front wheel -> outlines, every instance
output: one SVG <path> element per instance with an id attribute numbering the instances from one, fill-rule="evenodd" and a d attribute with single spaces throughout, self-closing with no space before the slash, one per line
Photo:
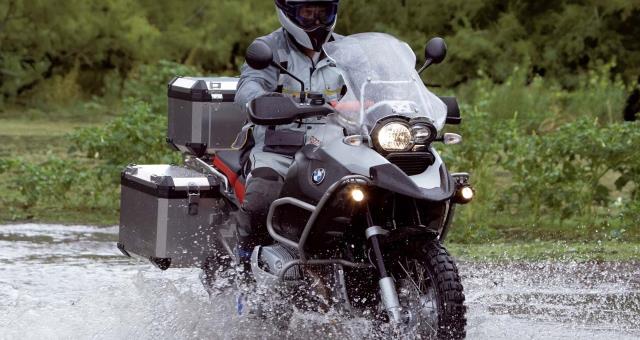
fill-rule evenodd
<path id="1" fill-rule="evenodd" d="M 465 331 L 466 321 L 463 289 L 457 267 L 454 260 L 437 239 L 412 245 L 404 255 L 396 258 L 389 264 L 392 275 L 395 280 L 400 303 L 406 315 L 406 323 L 394 331 L 404 338 L 463 339 L 466 335 Z"/>

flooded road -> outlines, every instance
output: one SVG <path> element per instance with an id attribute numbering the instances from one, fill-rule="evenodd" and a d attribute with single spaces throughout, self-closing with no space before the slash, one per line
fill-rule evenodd
<path id="1" fill-rule="evenodd" d="M 308 312 L 295 314 L 286 329 L 236 316 L 232 296 L 220 296 L 211 302 L 200 283 L 197 270 L 170 270 L 163 273 L 146 262 L 126 258 L 116 249 L 117 227 L 105 228 L 28 224 L 0 226 L 0 339 L 193 339 L 197 338 L 224 339 L 281 338 L 338 338 L 357 339 L 369 337 L 376 332 L 366 320 L 352 319 L 346 320 Z M 469 339 L 640 339 L 640 263 L 553 263 L 524 263 L 499 264 L 460 263 L 467 298 Z"/>

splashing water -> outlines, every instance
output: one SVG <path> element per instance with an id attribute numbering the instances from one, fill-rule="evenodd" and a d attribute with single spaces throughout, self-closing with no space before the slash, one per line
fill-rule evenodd
<path id="1" fill-rule="evenodd" d="M 275 322 L 237 315 L 235 296 L 231 293 L 219 294 L 210 300 L 200 282 L 198 269 L 172 269 L 162 272 L 146 262 L 126 258 L 116 249 L 117 227 L 107 228 L 28 224 L 0 226 L 0 339 L 48 339 L 52 338 L 97 339 L 129 338 L 144 339 L 265 339 L 355 339 L 380 337 L 383 332 L 366 319 L 341 317 L 338 313 L 320 313 L 295 311 L 286 322 Z M 640 338 L 640 263 L 541 263 L 460 263 L 467 298 L 468 320 L 467 332 L 470 339 L 544 339 L 567 338 L 598 339 L 602 338 L 635 339 Z"/>

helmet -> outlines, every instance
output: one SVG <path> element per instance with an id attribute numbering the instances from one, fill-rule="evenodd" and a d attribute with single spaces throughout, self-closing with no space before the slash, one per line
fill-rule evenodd
<path id="1" fill-rule="evenodd" d="M 282 26 L 296 41 L 300 45 L 306 48 L 319 52 L 322 46 L 330 37 L 336 24 L 339 0 L 317 0 L 313 1 L 275 0 L 279 19 Z"/>

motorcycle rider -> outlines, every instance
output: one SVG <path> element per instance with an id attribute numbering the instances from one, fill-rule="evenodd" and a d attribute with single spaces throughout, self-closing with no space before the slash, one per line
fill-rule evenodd
<path id="1" fill-rule="evenodd" d="M 321 142 L 322 136 L 315 135 L 318 125 L 324 123 L 324 119 L 313 118 L 285 126 L 253 126 L 250 122 L 242 131 L 235 146 L 244 150 L 242 159 L 246 178 L 245 194 L 241 209 L 236 214 L 239 245 L 237 251 L 241 261 L 247 268 L 253 248 L 268 236 L 266 228 L 266 217 L 271 203 L 278 198 L 287 171 L 293 160 L 293 155 L 299 148 L 308 143 L 317 144 Z M 275 0 L 277 14 L 282 27 L 269 35 L 258 38 L 268 44 L 274 52 L 274 60 L 304 82 L 306 92 L 318 92 L 323 94 L 327 102 L 336 101 L 343 86 L 342 78 L 322 52 L 323 43 L 342 38 L 333 32 L 336 23 L 339 0 L 292 1 L 288 0 Z M 267 95 L 285 95 L 300 97 L 300 83 L 271 65 L 263 70 L 257 70 L 243 64 L 235 101 L 244 107 L 254 98 Z"/>

